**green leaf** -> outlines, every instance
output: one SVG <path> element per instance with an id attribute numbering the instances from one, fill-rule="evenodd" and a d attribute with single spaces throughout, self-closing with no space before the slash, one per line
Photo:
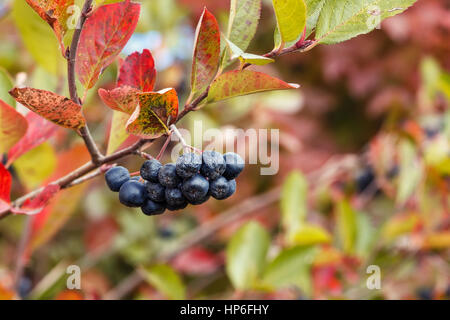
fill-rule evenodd
<path id="1" fill-rule="evenodd" d="M 286 233 L 286 237 L 289 242 L 292 242 L 295 235 L 304 225 L 307 212 L 307 200 L 308 184 L 306 179 L 300 171 L 292 171 L 286 179 L 283 185 L 281 196 L 281 213 L 282 215 L 281 222 Z"/>
<path id="2" fill-rule="evenodd" d="M 19 30 L 23 41 L 27 49 L 35 60 L 39 64 L 49 72 L 53 74 L 64 74 L 65 70 L 65 61 L 62 57 L 58 42 L 54 35 L 52 30 L 48 25 L 25 1 L 15 0 L 12 7 L 12 13 L 15 23 Z"/>
<path id="3" fill-rule="evenodd" d="M 57 160 L 55 152 L 52 146 L 48 143 L 44 143 L 39 146 L 31 150 L 20 157 L 14 162 L 14 167 L 18 175 L 21 182 L 26 186 L 28 190 L 32 190 L 38 187 L 48 178 L 49 178 L 55 169 L 57 164 Z"/>
<path id="4" fill-rule="evenodd" d="M 232 42 L 238 46 L 241 50 L 245 51 L 248 47 L 256 32 L 260 17 L 261 11 L 261 0 L 231 0 L 230 13 L 228 27 L 227 37 Z"/>
<path id="5" fill-rule="evenodd" d="M 158 291 L 162 293 L 170 299 L 175 300 L 182 300 L 186 298 L 186 290 L 185 286 L 180 277 L 170 266 L 166 265 L 155 265 L 150 267 L 142 269 L 148 283 L 155 287 Z"/>
<path id="6" fill-rule="evenodd" d="M 410 214 L 398 216 L 394 216 L 387 221 L 383 226 L 381 230 L 381 237 L 385 242 L 390 242 L 400 236 L 411 232 L 419 226 L 421 222 L 420 217 L 416 214 L 412 213 Z"/>
<path id="7" fill-rule="evenodd" d="M 375 29 L 383 20 L 387 18 L 403 12 L 418 0 L 329 0 L 324 3 L 318 19 L 316 30 L 316 38 L 319 43 L 330 44 L 338 43 L 369 32 Z"/>
<path id="8" fill-rule="evenodd" d="M 213 81 L 208 94 L 208 102 L 215 102 L 239 96 L 260 92 L 276 90 L 297 89 L 300 85 L 293 84 L 289 84 L 283 81 L 262 73 L 249 70 L 235 70 L 223 74 Z"/>
<path id="9" fill-rule="evenodd" d="M 312 33 L 315 28 L 317 24 L 318 19 L 323 6 L 326 1 L 327 0 L 305 0 L 307 8 L 307 14 L 306 31 L 306 35 L 304 36 L 308 37 Z"/>
<path id="10" fill-rule="evenodd" d="M 312 245 L 319 244 L 330 243 L 332 238 L 328 231 L 323 228 L 319 226 L 314 225 L 305 223 L 296 231 L 292 232 L 289 239 L 289 243 L 295 245 Z"/>
<path id="11" fill-rule="evenodd" d="M 8 104 L 9 105 L 14 107 L 16 105 L 15 101 L 10 95 L 8 92 L 12 89 L 14 85 L 12 79 L 8 73 L 4 68 L 0 67 L 0 100 L 2 100 Z"/>
<path id="12" fill-rule="evenodd" d="M 372 225 L 369 217 L 366 214 L 360 213 L 357 216 L 357 233 L 355 247 L 355 252 L 361 257 L 366 258 L 372 251 L 372 246 L 373 246 L 376 234 L 376 230 Z"/>
<path id="13" fill-rule="evenodd" d="M 272 1 L 277 21 L 278 29 L 279 29 L 282 41 L 285 43 L 296 40 L 303 32 L 306 24 L 306 14 L 307 10 L 306 5 L 304 0 L 274 0 Z"/>
<path id="14" fill-rule="evenodd" d="M 423 168 L 417 156 L 416 150 L 414 145 L 410 142 L 404 139 L 399 146 L 400 160 L 400 170 L 398 184 L 397 195 L 396 200 L 398 204 L 402 205 L 412 196 L 421 180 L 423 173 Z"/>
<path id="15" fill-rule="evenodd" d="M 306 293 L 311 294 L 310 269 L 317 252 L 317 248 L 309 246 L 297 246 L 282 251 L 267 267 L 264 272 L 262 278 L 262 286 L 268 289 L 279 289 L 294 285 L 302 289 Z"/>
<path id="16" fill-rule="evenodd" d="M 232 53 L 231 59 L 235 59 L 238 58 L 241 62 L 242 63 L 248 63 L 256 65 L 265 65 L 274 62 L 274 59 L 268 58 L 263 56 L 247 53 L 246 53 L 229 40 L 225 38 L 228 46 Z"/>
<path id="17" fill-rule="evenodd" d="M 355 250 L 355 246 L 357 237 L 357 213 L 353 209 L 348 201 L 344 199 L 337 203 L 337 208 L 336 212 L 337 216 L 337 233 L 340 245 L 344 251 L 349 254 L 353 254 Z"/>
<path id="18" fill-rule="evenodd" d="M 232 283 L 236 289 L 243 290 L 253 288 L 264 267 L 268 248 L 270 243 L 270 237 L 267 231 L 256 222 L 249 222 L 239 229 L 232 237 L 227 245 L 226 254 L 226 272 Z"/>
<path id="19" fill-rule="evenodd" d="M 129 136 L 129 134 L 126 130 L 126 126 L 130 115 L 119 111 L 113 111 L 113 114 L 111 126 L 109 138 L 107 150 L 107 155 L 111 154 L 119 148 L 126 140 Z"/>

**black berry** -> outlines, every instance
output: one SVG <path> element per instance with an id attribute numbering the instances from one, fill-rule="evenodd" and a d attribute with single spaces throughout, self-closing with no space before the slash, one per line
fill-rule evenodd
<path id="1" fill-rule="evenodd" d="M 202 163 L 202 158 L 199 154 L 191 153 L 185 153 L 177 159 L 176 166 L 176 171 L 179 177 L 184 178 L 189 178 L 198 173 L 201 167 Z"/>
<path id="2" fill-rule="evenodd" d="M 226 195 L 225 199 L 231 197 L 236 191 L 236 182 L 235 180 L 231 180 L 229 181 L 228 182 L 229 186 L 229 190 L 227 195 Z"/>
<path id="3" fill-rule="evenodd" d="M 186 198 L 191 204 L 198 204 L 198 202 L 203 200 L 208 194 L 209 188 L 209 183 L 201 174 L 197 174 L 183 182 L 182 189 L 183 194 Z"/>
<path id="4" fill-rule="evenodd" d="M 144 203 L 141 208 L 141 209 L 144 214 L 149 216 L 154 215 L 158 215 L 164 213 L 165 209 L 166 209 L 164 204 L 155 202 L 149 199 L 146 199 Z"/>
<path id="5" fill-rule="evenodd" d="M 129 172 L 126 168 L 119 166 L 110 169 L 106 172 L 105 176 L 106 182 L 108 186 L 112 191 L 117 192 L 119 191 L 122 185 L 126 182 L 130 180 L 130 176 Z"/>
<path id="6" fill-rule="evenodd" d="M 228 180 L 226 179 L 222 176 L 222 177 L 210 182 L 210 190 L 209 188 L 212 197 L 216 199 L 221 200 L 226 198 L 229 192 L 230 186 Z"/>
<path id="7" fill-rule="evenodd" d="M 162 165 L 158 160 L 154 159 L 152 160 L 148 160 L 144 162 L 140 170 L 140 173 L 143 179 L 153 182 L 158 182 L 158 174 L 161 168 L 162 168 Z"/>
<path id="8" fill-rule="evenodd" d="M 199 205 L 204 203 L 208 201 L 211 196 L 209 192 L 206 195 L 201 198 L 197 199 L 198 200 L 191 201 L 189 202 L 193 205 Z"/>
<path id="9" fill-rule="evenodd" d="M 224 171 L 223 175 L 226 179 L 231 180 L 235 179 L 243 170 L 245 165 L 244 161 L 238 154 L 230 152 L 231 153 L 227 153 L 223 156 L 226 166 L 225 173 Z"/>
<path id="10" fill-rule="evenodd" d="M 165 192 L 165 198 L 167 206 L 168 209 L 173 211 L 182 209 L 186 207 L 188 203 L 181 190 L 177 188 L 167 188 Z"/>
<path id="11" fill-rule="evenodd" d="M 213 151 L 204 151 L 202 157 L 203 163 L 201 167 L 201 173 L 206 177 L 212 180 L 218 179 L 224 172 L 226 168 L 224 157 L 220 153 Z"/>
<path id="12" fill-rule="evenodd" d="M 164 202 L 165 200 L 165 192 L 166 188 L 159 183 L 147 182 L 146 187 L 148 194 L 148 198 L 153 201 L 156 202 Z"/>
<path id="13" fill-rule="evenodd" d="M 146 198 L 146 192 L 144 184 L 134 180 L 130 180 L 122 185 L 119 192 L 119 198 L 120 202 L 126 206 L 131 207 L 139 207 L 143 205 Z"/>
<path id="14" fill-rule="evenodd" d="M 160 169 L 158 176 L 158 179 L 160 183 L 164 186 L 168 188 L 175 188 L 181 181 L 181 179 L 177 176 L 176 172 L 176 168 L 175 164 L 170 163 L 165 165 Z"/>

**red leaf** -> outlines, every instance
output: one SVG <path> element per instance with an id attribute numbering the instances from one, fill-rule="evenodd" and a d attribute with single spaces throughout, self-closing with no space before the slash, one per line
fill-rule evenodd
<path id="1" fill-rule="evenodd" d="M 153 58 L 150 51 L 145 48 L 142 53 L 136 52 L 128 56 L 125 60 L 121 66 L 119 73 L 119 77 L 117 82 L 117 86 L 130 86 L 141 91 L 145 92 L 149 92 L 153 90 L 156 78 L 156 71 Z"/>
<path id="2" fill-rule="evenodd" d="M 104 5 L 98 8 L 93 13 L 86 21 L 81 34 L 78 48 L 76 64 L 76 71 L 80 81 L 86 89 L 92 88 L 96 82 L 103 69 L 113 62 L 116 57 L 122 50 L 135 30 L 139 18 L 140 10 L 140 4 L 128 1 Z"/>
<path id="3" fill-rule="evenodd" d="M 266 74 L 249 70 L 237 70 L 225 73 L 218 77 L 211 85 L 208 95 L 208 102 L 214 102 L 235 97 L 259 92 L 275 90 L 297 89 L 300 86 L 296 84 L 289 84 L 279 79 L 270 76 Z"/>
<path id="4" fill-rule="evenodd" d="M 25 118 L 12 107 L 7 104 L 2 100 L 0 100 L 0 155 L 7 151 L 24 136 L 27 130 L 28 125 Z"/>
<path id="5" fill-rule="evenodd" d="M 38 194 L 35 198 L 29 199 L 19 208 L 12 208 L 11 211 L 16 214 L 20 214 L 33 215 L 40 213 L 46 206 L 50 200 L 60 189 L 59 185 L 54 184 L 50 184 L 45 187 L 42 192 Z"/>
<path id="6" fill-rule="evenodd" d="M 198 24 L 196 32 L 191 79 L 192 92 L 196 93 L 204 90 L 209 85 L 216 75 L 220 61 L 220 30 L 216 18 L 205 8 Z"/>
<path id="7" fill-rule="evenodd" d="M 130 115 L 134 112 L 137 106 L 138 102 L 138 97 L 139 91 L 136 89 L 129 86 L 122 86 L 124 87 L 119 87 L 112 90 L 106 90 L 102 88 L 98 89 L 98 93 L 103 102 L 109 107 L 114 110 L 120 111 L 126 113 Z"/>
<path id="8" fill-rule="evenodd" d="M 47 140 L 55 134 L 58 128 L 56 125 L 48 121 L 34 112 L 30 112 L 26 115 L 26 119 L 28 124 L 28 129 L 26 135 L 15 145 L 11 148 L 8 154 L 8 164 L 12 164 L 15 160 L 28 151 L 38 146 Z"/>
<path id="9" fill-rule="evenodd" d="M 176 120 L 178 113 L 178 99 L 176 91 L 170 88 L 157 92 L 143 93 L 139 94 L 139 102 L 138 106 L 129 120 L 127 126 L 128 133 L 144 138 L 156 138 L 168 132 L 168 127 Z"/>
<path id="10" fill-rule="evenodd" d="M 10 192 L 11 188 L 12 178 L 8 170 L 4 167 L 2 163 L 0 161 L 0 212 L 3 212 L 7 210 L 10 206 Z"/>
<path id="11" fill-rule="evenodd" d="M 31 88 L 14 88 L 9 93 L 20 103 L 46 119 L 66 128 L 73 129 L 79 129 L 85 125 L 85 120 L 81 112 L 82 107 L 66 97 L 61 96 L 52 92 Z"/>
<path id="12" fill-rule="evenodd" d="M 172 264 L 175 269 L 181 272 L 193 275 L 200 275 L 209 274 L 215 272 L 219 268 L 222 263 L 221 259 L 214 254 L 201 247 L 194 247 L 189 249 L 182 252 L 174 259 Z"/>
<path id="13" fill-rule="evenodd" d="M 68 20 L 71 15 L 76 12 L 70 10 L 70 6 L 74 5 L 74 0 L 26 0 L 29 5 L 38 13 L 40 17 L 46 21 L 53 29 L 59 42 L 63 55 L 65 51 L 64 46 L 63 39 L 68 29 Z"/>

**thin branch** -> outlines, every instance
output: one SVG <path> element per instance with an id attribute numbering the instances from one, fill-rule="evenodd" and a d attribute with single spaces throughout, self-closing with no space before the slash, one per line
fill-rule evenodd
<path id="1" fill-rule="evenodd" d="M 92 4 L 93 0 L 86 0 L 82 9 L 80 17 L 77 26 L 73 35 L 72 41 L 69 48 L 67 49 L 66 56 L 68 63 L 68 80 L 70 96 L 73 101 L 78 104 L 81 104 L 81 102 L 77 92 L 76 84 L 75 71 L 75 67 L 77 50 L 81 34 L 82 29 L 87 18 L 87 14 L 92 10 Z"/>
<path id="2" fill-rule="evenodd" d="M 89 13 L 92 9 L 92 4 L 93 0 L 86 0 L 82 9 L 80 17 L 75 31 L 72 40 L 70 47 L 67 50 L 66 54 L 68 70 L 68 84 L 71 100 L 76 103 L 81 105 L 82 103 L 78 95 L 76 85 L 75 67 L 77 51 L 82 29 Z M 93 163 L 99 164 L 103 156 L 100 152 L 97 146 L 90 133 L 88 126 L 87 125 L 83 127 L 77 131 L 84 141 L 87 148 L 91 156 Z"/>

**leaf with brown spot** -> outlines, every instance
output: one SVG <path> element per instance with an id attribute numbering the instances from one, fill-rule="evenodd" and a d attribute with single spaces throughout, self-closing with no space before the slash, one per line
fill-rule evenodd
<path id="1" fill-rule="evenodd" d="M 120 68 L 117 86 L 130 86 L 136 89 L 140 90 L 144 92 L 149 92 L 153 90 L 156 78 L 156 71 L 155 67 L 154 60 L 151 53 L 148 49 L 144 49 L 142 53 L 135 52 L 127 57 L 123 63 Z"/>
<path id="2" fill-rule="evenodd" d="M 193 56 L 193 61 L 191 79 L 192 92 L 195 93 L 200 92 L 207 88 L 216 75 L 220 61 L 220 30 L 216 19 L 205 7 L 197 27 L 195 41 L 195 46 Z"/>
<path id="3" fill-rule="evenodd" d="M 98 80 L 100 74 L 108 65 L 112 63 L 117 56 L 122 50 L 135 30 L 139 18 L 140 10 L 140 4 L 127 1 L 99 6 L 85 22 L 81 35 L 77 53 L 76 64 L 76 72 L 80 81 L 86 89 L 92 88 Z"/>
<path id="4" fill-rule="evenodd" d="M 119 87 L 112 90 L 108 90 L 101 88 L 98 91 L 98 93 L 103 102 L 109 107 L 114 110 L 123 112 L 131 115 L 137 107 L 138 101 L 138 95 L 140 92 L 136 89 L 129 86 L 122 86 L 124 87 Z"/>
<path id="5" fill-rule="evenodd" d="M 26 119 L 18 112 L 12 107 L 0 99 L 0 155 L 6 152 L 20 140 L 25 134 L 27 130 L 28 125 Z"/>
<path id="6" fill-rule="evenodd" d="M 146 139 L 156 138 L 168 132 L 168 128 L 176 119 L 178 115 L 178 99 L 176 91 L 172 88 L 169 88 L 156 92 L 143 93 L 139 94 L 139 104 L 135 111 L 129 120 L 127 126 L 127 132 Z"/>
<path id="7" fill-rule="evenodd" d="M 240 96 L 260 92 L 276 90 L 296 89 L 300 86 L 296 84 L 290 84 L 266 74 L 249 70 L 237 70 L 225 73 L 218 77 L 211 85 L 208 95 L 208 102 L 214 102 Z"/>
<path id="8" fill-rule="evenodd" d="M 61 50 L 64 56 L 65 49 L 64 46 L 63 39 L 69 28 L 68 25 L 68 20 L 75 12 L 69 8 L 74 5 L 75 0 L 26 0 L 27 3 L 38 13 L 40 17 L 48 23 L 52 28 L 60 44 Z"/>
<path id="9" fill-rule="evenodd" d="M 78 129 L 85 126 L 85 120 L 81 111 L 82 107 L 66 97 L 44 90 L 29 88 L 15 88 L 10 91 L 10 93 L 16 100 L 18 102 L 30 109 L 31 111 L 35 112 L 46 119 L 66 128 L 73 129 Z"/>

